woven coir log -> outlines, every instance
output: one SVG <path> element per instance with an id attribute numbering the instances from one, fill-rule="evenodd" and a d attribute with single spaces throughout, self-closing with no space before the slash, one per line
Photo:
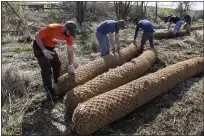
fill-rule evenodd
<path id="1" fill-rule="evenodd" d="M 203 29 L 203 25 L 199 25 L 197 26 L 193 26 L 191 27 L 191 31 L 194 30 L 199 30 Z"/>
<path id="2" fill-rule="evenodd" d="M 172 31 L 166 31 L 162 32 L 158 32 L 154 33 L 154 38 L 157 39 L 171 38 L 175 37 L 174 36 L 172 33 Z M 176 37 L 189 35 L 186 30 L 180 30 L 180 31 L 176 33 Z"/>
<path id="3" fill-rule="evenodd" d="M 68 113 L 73 113 L 73 110 L 76 108 L 77 104 L 85 101 L 93 97 L 106 92 L 113 89 L 125 84 L 141 76 L 150 70 L 150 68 L 154 63 L 156 60 L 156 51 L 154 50 L 147 50 L 141 55 L 137 58 L 135 58 L 119 67 L 112 69 L 107 72 L 102 74 L 91 80 L 82 85 L 75 88 L 70 91 L 65 95 L 64 102 L 66 109 Z"/>
<path id="4" fill-rule="evenodd" d="M 192 59 L 175 64 L 151 74 L 142 77 L 120 87 L 94 97 L 85 102 L 78 105 L 74 111 L 72 119 L 74 131 L 80 134 L 88 134 L 92 133 L 96 131 L 102 127 L 120 118 L 129 113 L 138 107 L 149 101 L 155 97 L 171 89 L 181 82 L 204 71 L 204 57 L 197 57 Z"/>
<path id="5" fill-rule="evenodd" d="M 119 54 L 112 55 L 112 54 L 104 56 L 97 59 L 88 63 L 88 64 L 81 66 L 78 68 L 76 70 L 75 74 L 72 75 L 67 73 L 59 77 L 58 82 L 59 89 L 57 93 L 57 95 L 63 96 L 65 94 L 76 86 L 81 85 L 99 75 L 107 71 L 108 71 L 109 68 L 115 68 L 115 67 L 123 64 L 128 61 L 129 61 L 139 53 L 138 47 L 136 45 L 132 44 L 129 45 L 129 46 L 121 50 Z"/>
<path id="6" fill-rule="evenodd" d="M 154 33 L 154 38 L 157 39 L 172 38 L 174 37 L 172 33 L 172 31 L 164 31 L 162 32 L 158 32 Z M 185 36 L 189 35 L 189 33 L 185 30 L 180 30 L 180 31 L 176 33 L 176 37 Z M 203 26 L 192 26 L 191 28 L 191 32 L 193 30 L 198 30 L 203 29 Z"/>

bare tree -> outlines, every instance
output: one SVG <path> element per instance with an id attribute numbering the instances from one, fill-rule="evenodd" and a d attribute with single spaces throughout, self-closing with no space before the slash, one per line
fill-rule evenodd
<path id="1" fill-rule="evenodd" d="M 126 20 L 129 12 L 130 12 L 130 11 L 132 7 L 135 3 L 134 1 L 134 3 L 130 2 L 125 1 L 127 2 L 118 1 L 120 2 L 114 2 L 115 11 L 117 19 L 122 19 Z"/>
<path id="2" fill-rule="evenodd" d="M 155 15 L 155 20 L 153 21 L 157 21 L 158 8 L 158 3 L 156 1 L 156 5 L 155 8 L 156 6 Z"/>
<path id="3" fill-rule="evenodd" d="M 28 36 L 30 35 L 30 31 L 28 26 L 27 24 L 27 20 L 24 16 L 24 15 L 20 13 L 18 8 L 16 4 L 14 2 L 10 2 L 6 1 L 1 3 L 3 4 L 1 5 L 5 5 L 3 6 L 2 7 L 2 22 L 3 22 L 2 26 L 6 26 L 3 28 L 6 28 L 8 32 L 10 31 L 14 31 L 18 34 L 28 35 Z"/>
<path id="4" fill-rule="evenodd" d="M 76 4 L 77 5 L 76 8 L 77 13 L 76 18 L 78 24 L 79 22 L 80 27 L 81 27 L 84 20 L 85 13 L 86 7 L 86 2 L 81 1 L 77 1 Z"/>
<path id="5" fill-rule="evenodd" d="M 148 2 L 144 2 L 144 6 L 143 15 L 145 18 L 147 9 Z"/>
<path id="6" fill-rule="evenodd" d="M 144 17 L 144 9 L 143 11 L 144 7 L 144 1 L 142 1 L 140 7 L 140 17 Z"/>
<path id="7" fill-rule="evenodd" d="M 182 17 L 182 15 L 185 11 L 186 12 L 190 11 L 191 7 L 192 5 L 193 7 L 193 2 L 187 1 L 183 1 L 181 2 L 177 2 L 177 7 L 175 11 L 179 17 Z"/>
<path id="8" fill-rule="evenodd" d="M 141 18 L 144 18 L 146 16 L 147 6 L 148 2 L 141 1 L 139 8 L 139 12 L 138 10 L 139 14 L 140 19 Z"/>

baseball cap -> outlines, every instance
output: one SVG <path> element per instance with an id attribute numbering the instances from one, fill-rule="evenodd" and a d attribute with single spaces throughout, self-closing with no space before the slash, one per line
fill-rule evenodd
<path id="1" fill-rule="evenodd" d="M 68 21 L 65 23 L 65 27 L 69 30 L 71 35 L 74 37 L 76 37 L 76 36 L 78 33 L 77 26 L 75 22 L 73 21 Z"/>

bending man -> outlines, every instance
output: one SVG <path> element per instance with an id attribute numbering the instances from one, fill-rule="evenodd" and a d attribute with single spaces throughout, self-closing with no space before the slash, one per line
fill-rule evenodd
<path id="1" fill-rule="evenodd" d="M 110 52 L 110 44 L 112 48 L 112 52 L 115 53 L 115 47 L 113 37 L 113 33 L 115 33 L 115 41 L 117 45 L 117 49 L 118 53 L 120 49 L 119 34 L 119 30 L 124 28 L 125 24 L 124 20 L 115 21 L 113 20 L 107 20 L 105 21 L 100 24 L 99 25 L 96 30 L 96 32 L 95 34 L 97 39 L 99 43 L 100 51 L 101 54 L 99 55 L 103 56 L 108 55 Z M 109 35 L 109 39 L 107 35 L 107 33 Z"/>
<path id="2" fill-rule="evenodd" d="M 70 73 L 74 73 L 75 69 L 73 63 L 73 42 L 74 38 L 76 35 L 77 27 L 74 21 L 67 21 L 64 25 L 60 24 L 51 24 L 43 28 L 36 34 L 35 39 L 33 43 L 33 50 L 34 54 L 38 61 L 38 63 L 41 69 L 41 74 L 43 82 L 44 87 L 47 95 L 47 99 L 50 100 L 57 100 L 57 98 L 55 94 L 54 88 L 57 88 L 58 77 L 60 76 L 61 63 L 55 50 L 54 49 L 57 44 L 64 40 L 67 42 L 67 46 L 68 66 L 68 72 Z M 54 82 L 54 86 L 52 86 L 52 75 Z"/>
<path id="3" fill-rule="evenodd" d="M 142 36 L 140 49 L 140 53 L 142 53 L 144 49 L 144 45 L 147 40 L 149 40 L 150 46 L 152 48 L 154 48 L 153 40 L 154 38 L 154 32 L 156 31 L 154 31 L 152 23 L 148 20 L 146 19 L 141 19 L 143 20 L 137 19 L 135 23 L 136 24 L 136 28 L 134 36 L 134 42 L 136 42 L 137 35 L 140 28 L 143 30 L 143 34 Z"/>

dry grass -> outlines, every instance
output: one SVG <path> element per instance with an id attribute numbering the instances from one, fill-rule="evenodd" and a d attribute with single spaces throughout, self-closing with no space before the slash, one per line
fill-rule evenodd
<path id="1" fill-rule="evenodd" d="M 4 135 L 21 134 L 25 136 L 36 135 L 59 135 L 70 134 L 69 132 L 71 128 L 71 118 L 65 115 L 65 108 L 61 101 L 53 104 L 48 102 L 44 102 L 45 98 L 44 90 L 43 90 L 39 67 L 36 60 L 31 52 L 7 52 L 7 48 L 18 48 L 27 44 L 17 44 L 15 40 L 11 43 L 6 43 L 2 48 L 2 92 L 4 99 L 4 105 L 2 105 L 2 131 Z M 154 135 L 200 135 L 203 131 L 203 83 L 203 75 L 199 75 L 184 82 L 168 92 L 157 97 L 134 111 L 130 114 L 101 129 L 93 135 Z M 169 65 L 197 56 L 202 56 L 203 50 L 203 38 L 193 33 L 189 36 L 170 39 L 155 40 L 155 47 L 158 51 L 158 59 L 150 72 L 154 72 Z M 98 53 L 84 54 L 82 46 L 76 44 L 76 58 L 78 65 L 82 65 L 95 58 L 98 57 Z M 66 69 L 66 48 L 57 50 L 61 61 L 62 61 L 62 69 Z M 124 41 L 123 47 L 127 46 L 126 40 L 130 39 L 130 35 L 124 34 L 123 42 Z M 14 95 L 11 100 L 9 97 L 9 93 Z M 144 48 L 149 48 L 148 41 Z M 138 43 L 140 43 L 139 38 L 137 39 Z"/>
<path id="2" fill-rule="evenodd" d="M 159 96 L 137 109 L 135 111 L 110 125 L 108 127 L 98 131 L 97 134 L 103 135 L 107 135 L 114 134 L 113 131 L 121 133 L 119 134 L 138 135 L 198 135 L 202 132 L 203 120 L 203 107 L 201 106 L 203 103 L 202 98 L 203 94 L 202 90 L 203 86 L 202 85 L 203 79 L 201 76 L 197 76 L 197 77 L 189 79 L 189 80 L 179 85 L 173 89 L 169 92 Z"/>

